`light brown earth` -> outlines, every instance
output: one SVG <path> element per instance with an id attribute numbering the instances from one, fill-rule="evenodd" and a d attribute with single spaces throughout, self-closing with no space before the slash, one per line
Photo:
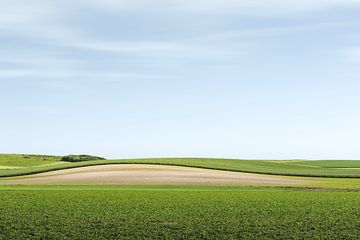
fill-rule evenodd
<path id="1" fill-rule="evenodd" d="M 112 164 L 108 165 L 92 166 L 55 171 L 37 174 L 21 177 L 10 178 L 2 181 L 2 184 L 92 184 L 182 184 L 204 184 L 223 185 L 227 184 L 238 185 L 294 185 L 307 183 L 307 181 L 283 177 L 258 174 L 225 171 L 186 167 L 159 165 L 133 164 Z"/>

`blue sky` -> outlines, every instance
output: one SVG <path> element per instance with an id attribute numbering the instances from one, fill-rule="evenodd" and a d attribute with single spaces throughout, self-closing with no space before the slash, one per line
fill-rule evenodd
<path id="1" fill-rule="evenodd" d="M 299 1 L 277 0 L 206 0 L 159 0 L 155 1 L 135 0 L 72 0 L 52 1 L 0 0 L 0 153 L 35 153 L 58 154 L 84 153 L 115 157 L 217 157 L 279 159 L 297 158 L 320 159 L 360 159 L 360 2 L 356 0 L 305 0 Z"/>

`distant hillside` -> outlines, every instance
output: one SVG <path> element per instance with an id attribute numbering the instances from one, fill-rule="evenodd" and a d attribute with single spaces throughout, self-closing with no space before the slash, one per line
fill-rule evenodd
<path id="1" fill-rule="evenodd" d="M 61 156 L 35 155 L 18 155 L 0 154 L 0 177 L 13 176 L 18 176 L 55 170 L 95 165 L 132 163 L 135 164 L 143 163 L 148 164 L 156 164 L 184 166 L 233 171 L 267 174 L 278 175 L 299 176 L 328 177 L 360 178 L 360 161 L 356 160 L 319 160 L 315 161 L 305 160 L 248 160 L 226 159 L 198 158 L 158 158 L 136 159 L 104 160 L 94 160 L 75 162 L 69 162 L 61 161 Z"/>
<path id="2" fill-rule="evenodd" d="M 31 167 L 44 165 L 48 164 L 52 164 L 55 162 L 60 161 L 61 157 L 57 156 L 47 155 L 42 155 L 20 154 L 0 154 L 0 170 L 3 169 L 19 168 L 24 167 Z"/>

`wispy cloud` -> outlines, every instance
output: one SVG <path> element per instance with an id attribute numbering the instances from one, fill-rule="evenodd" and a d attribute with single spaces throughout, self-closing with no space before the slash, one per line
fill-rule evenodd
<path id="1" fill-rule="evenodd" d="M 219 32 L 214 33 L 202 36 L 197 40 L 232 40 L 242 38 L 252 38 L 250 39 L 277 36 L 281 36 L 306 32 L 323 30 L 329 29 L 340 28 L 357 24 L 360 22 L 350 22 L 340 21 L 338 22 L 325 22 L 317 23 L 297 24 L 275 27 L 256 27 L 238 30 Z"/>
<path id="2" fill-rule="evenodd" d="M 240 0 L 199 0 L 195 1 L 191 0 L 157 0 L 153 1 L 135 0 L 123 0 L 119 1 L 115 0 L 91 0 L 86 2 L 93 5 L 107 10 L 115 11 L 144 11 L 149 12 L 153 11 L 160 12 L 176 12 L 199 13 L 228 14 L 264 16 L 270 16 L 276 14 L 287 14 L 314 11 L 337 7 L 347 7 L 360 6 L 360 2 L 356 0 L 303 0 L 299 1 L 279 0 Z"/>
<path id="3" fill-rule="evenodd" d="M 150 12 L 173 13 L 202 13 L 221 14 L 252 15 L 256 16 L 261 15 L 266 16 L 306 12 L 313 11 L 319 11 L 330 8 L 349 7 L 360 7 L 360 2 L 357 0 L 309 0 L 293 1 L 285 0 L 198 0 L 155 0 L 151 1 L 145 0 L 58 0 L 51 1 L 41 0 L 32 0 L 31 5 L 25 0 L 1 0 L 1 8 L 0 23 L 7 20 L 14 21 L 20 21 L 23 19 L 35 19 L 44 15 L 52 16 L 54 17 L 62 14 L 66 14 L 66 9 L 81 9 L 94 7 L 98 10 L 114 11 L 121 12 Z"/>
<path id="4" fill-rule="evenodd" d="M 1 69 L 0 72 L 0 79 L 5 80 L 5 79 L 16 78 L 20 78 L 24 77 L 29 78 L 40 78 L 38 77 L 50 79 L 61 78 L 67 77 L 74 76 L 74 73 L 70 72 L 69 69 L 59 69 L 55 68 L 55 69 L 33 68 L 23 67 L 25 68 L 21 68 Z"/>
<path id="5" fill-rule="evenodd" d="M 195 42 L 172 40 L 140 40 L 126 41 L 119 39 L 104 40 L 85 31 L 79 27 L 74 27 L 64 23 L 65 13 L 61 13 L 65 10 L 60 7 L 54 17 L 48 12 L 55 12 L 54 5 L 37 5 L 37 12 L 31 8 L 24 7 L 25 4 L 18 4 L 21 6 L 20 10 L 14 10 L 6 5 L 4 9 L 0 10 L 0 35 L 18 37 L 30 39 L 36 42 L 50 46 L 88 51 L 97 51 L 115 54 L 130 55 L 141 57 L 150 57 L 161 58 L 166 57 L 179 58 L 183 57 L 188 58 L 193 57 L 202 58 L 230 54 L 229 50 L 222 47 L 193 43 Z M 5 10 L 9 12 L 3 15 L 2 14 Z"/>
<path id="6" fill-rule="evenodd" d="M 41 67 L 18 67 L 14 68 L 10 68 L 0 69 L 0 80 L 5 80 L 22 79 L 27 78 L 26 81 L 42 81 L 45 79 L 60 80 L 63 82 L 71 82 L 76 79 L 78 81 L 95 81 L 100 80 L 110 82 L 117 82 L 131 80 L 152 80 L 166 79 L 168 80 L 176 78 L 172 75 L 151 73 L 142 73 L 126 71 L 119 70 L 115 71 L 101 70 L 103 71 L 93 71 L 77 69 L 65 68 L 54 67 L 45 69 Z"/>
<path id="7" fill-rule="evenodd" d="M 298 1 L 276 0 L 259 1 L 249 0 L 200 0 L 196 1 L 186 0 L 157 0 L 153 1 L 135 0 L 106 0 L 50 1 L 34 0 L 30 6 L 25 0 L 5 0 L 1 2 L 0 15 L 0 34 L 8 36 L 18 36 L 32 39 L 36 42 L 52 46 L 89 51 L 96 51 L 127 56 L 161 58 L 184 59 L 196 58 L 201 59 L 219 59 L 228 57 L 235 53 L 238 56 L 246 53 L 256 45 L 245 42 L 239 42 L 231 46 L 220 45 L 216 41 L 227 39 L 235 39 L 246 36 L 253 37 L 271 35 L 276 35 L 324 26 L 294 26 L 259 28 L 237 31 L 230 31 L 201 36 L 185 40 L 153 40 L 139 39 L 131 41 L 125 41 L 121 39 L 104 40 L 80 28 L 66 24 L 67 9 L 74 9 L 84 7 L 92 7 L 106 11 L 131 11 L 136 13 L 147 12 L 164 12 L 168 13 L 175 12 L 182 13 L 186 12 L 191 14 L 206 13 L 214 14 L 221 13 L 243 15 L 278 15 L 294 12 L 302 12 L 318 10 L 334 7 L 341 7 L 360 6 L 360 2 L 353 0 L 306 0 Z M 195 41 L 208 38 L 208 42 Z"/>
<path id="8" fill-rule="evenodd" d="M 259 49 L 255 39 L 270 36 L 278 36 L 306 31 L 343 26 L 347 22 L 338 22 L 290 25 L 279 27 L 252 27 L 218 32 L 214 31 L 195 33 L 189 36 L 175 39 L 157 38 L 138 38 L 131 41 L 125 40 L 120 37 L 104 38 L 95 29 L 92 33 L 88 28 L 82 28 L 82 25 L 71 24 L 67 21 L 68 9 L 73 10 L 92 7 L 99 11 L 113 11 L 114 16 L 124 12 L 139 15 L 146 13 L 180 14 L 179 22 L 185 17 L 184 13 L 193 15 L 195 20 L 206 14 L 226 14 L 244 16 L 280 16 L 288 14 L 322 10 L 337 7 L 360 7 L 360 2 L 356 0 L 305 0 L 299 1 L 277 0 L 258 1 L 250 0 L 200 0 L 196 1 L 186 0 L 157 0 L 153 1 L 137 0 L 80 0 L 76 1 L 64 0 L 47 1 L 41 0 L 34 0 L 30 6 L 26 0 L 3 0 L 0 4 L 0 35 L 16 39 L 21 39 L 25 42 L 32 42 L 44 49 L 55 49 L 60 52 L 71 52 L 72 54 L 58 56 L 50 53 L 42 55 L 35 49 L 36 54 L 27 54 L 13 49 L 0 57 L 1 62 L 16 65 L 12 68 L 0 70 L 0 77 L 19 77 L 23 76 L 44 77 L 50 78 L 75 76 L 92 78 L 91 76 L 98 77 L 96 73 L 87 74 L 79 70 L 84 66 L 91 70 L 92 65 L 84 55 L 114 55 L 119 58 L 127 59 L 139 59 L 158 64 L 163 66 L 172 61 L 179 65 L 183 62 L 201 60 L 202 64 L 212 61 L 216 62 L 227 61 L 249 55 Z M 359 61 L 359 50 L 355 48 L 347 50 L 346 56 L 353 61 Z M 96 69 L 106 77 L 108 69 Z M 123 71 L 110 71 L 119 78 Z"/>

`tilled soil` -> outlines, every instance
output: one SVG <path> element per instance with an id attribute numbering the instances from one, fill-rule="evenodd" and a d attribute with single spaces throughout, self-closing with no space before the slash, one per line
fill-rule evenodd
<path id="1" fill-rule="evenodd" d="M 132 164 L 112 164 L 110 165 L 104 165 L 83 167 L 70 169 L 53 171 L 21 177 L 12 178 L 4 181 L 5 184 L 164 184 L 188 184 L 237 185 L 294 185 L 306 183 L 306 181 L 284 177 L 259 174 L 215 170 L 187 167 L 160 165 Z"/>

